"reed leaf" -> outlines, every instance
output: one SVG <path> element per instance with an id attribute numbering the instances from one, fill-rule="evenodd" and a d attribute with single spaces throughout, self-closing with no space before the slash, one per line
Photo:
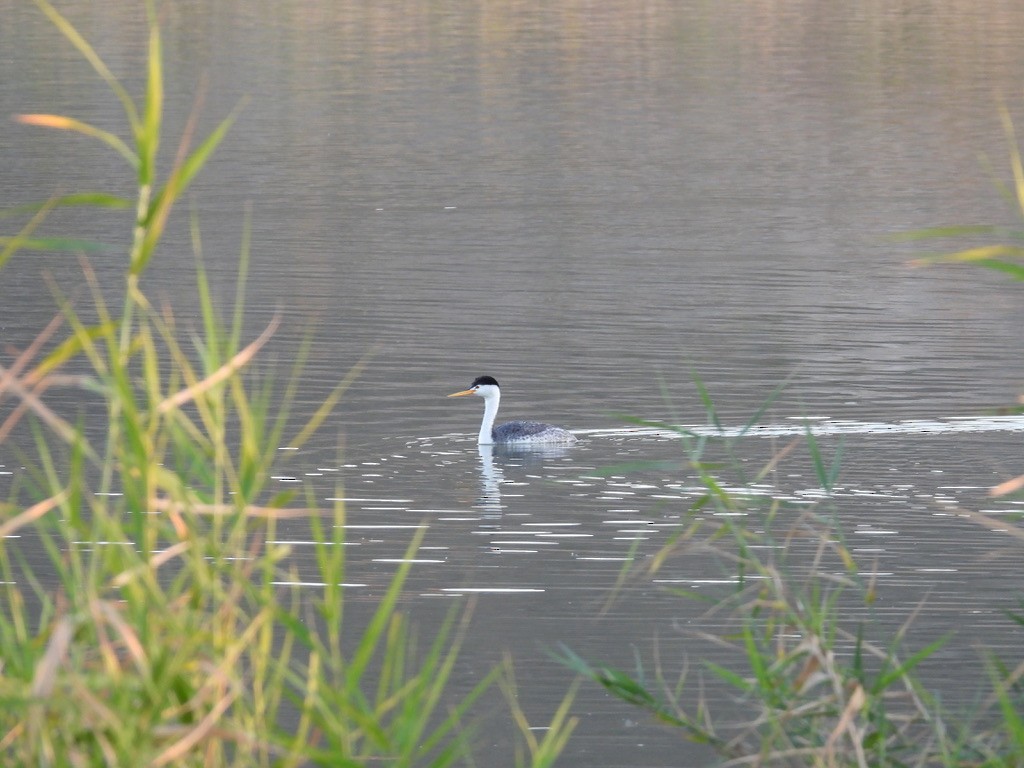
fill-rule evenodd
<path id="1" fill-rule="evenodd" d="M 1024 247 L 1001 244 L 974 247 L 946 254 L 924 257 L 911 261 L 911 266 L 922 266 L 943 263 L 955 263 L 982 262 L 999 258 L 1010 258 L 1019 259 L 1024 258 Z"/>
<path id="2" fill-rule="evenodd" d="M 394 614 L 396 604 L 411 567 L 411 561 L 421 544 L 426 531 L 425 527 L 419 527 L 407 548 L 402 562 L 394 575 L 365 630 L 347 666 L 347 677 L 350 693 L 356 694 L 354 686 L 362 679 L 373 656 L 379 647 L 390 618 Z"/>
<path id="3" fill-rule="evenodd" d="M 159 28 L 155 22 L 151 20 L 150 27 L 146 90 L 144 104 L 144 113 L 136 137 L 138 156 L 137 166 L 140 186 L 151 186 L 155 184 L 156 174 L 156 163 L 159 150 L 162 112 L 164 94 L 162 68 L 162 49 Z"/>
<path id="4" fill-rule="evenodd" d="M 61 207 L 96 207 L 117 210 L 129 209 L 132 205 L 131 201 L 123 197 L 101 192 L 81 192 L 55 197 L 47 201 L 20 205 L 0 211 L 0 219 L 8 218 L 27 213 L 34 213 L 44 208 Z"/>
<path id="5" fill-rule="evenodd" d="M 354 364 L 339 383 L 333 388 L 331 392 L 317 408 L 314 413 L 300 430 L 295 437 L 288 441 L 288 446 L 292 448 L 301 447 L 314 434 L 318 431 L 336 406 L 345 392 L 362 372 L 368 363 L 368 354 Z"/>
<path id="6" fill-rule="evenodd" d="M 0 267 L 5 260 L 4 253 L 13 254 L 13 252 L 20 249 L 40 251 L 62 251 L 95 253 L 100 252 L 111 252 L 115 250 L 114 246 L 97 242 L 71 238 L 55 237 L 36 238 L 4 237 L 0 236 Z"/>
<path id="7" fill-rule="evenodd" d="M 31 241 L 33 233 L 45 219 L 56 203 L 52 199 L 38 210 L 30 221 L 26 223 L 18 234 L 12 238 L 0 238 L 0 268 L 21 248 Z"/>
<path id="8" fill-rule="evenodd" d="M 36 4 L 50 20 L 73 45 L 107 84 L 116 95 L 121 102 L 126 116 L 134 133 L 139 126 L 138 112 L 132 99 L 120 83 L 113 75 L 92 47 L 64 17 L 46 0 L 35 0 Z"/>
<path id="9" fill-rule="evenodd" d="M 167 218 L 174 203 L 188 188 L 192 181 L 224 138 L 244 105 L 240 103 L 183 162 L 175 167 L 166 183 L 154 197 L 145 214 L 143 239 L 131 265 L 130 274 L 137 275 L 144 271 L 162 235 Z"/>
<path id="10" fill-rule="evenodd" d="M 253 357 L 258 351 L 272 336 L 280 324 L 280 316 L 275 316 L 261 334 L 252 342 L 223 365 L 201 380 L 196 381 L 186 388 L 165 399 L 156 406 L 156 413 L 163 414 L 194 400 L 212 388 L 226 381 L 241 368 L 250 362 Z"/>
<path id="11" fill-rule="evenodd" d="M 93 343 L 100 339 L 108 337 L 116 331 L 116 325 L 111 320 L 101 325 L 89 327 L 81 327 L 81 332 L 67 338 L 41 360 L 34 370 L 35 376 L 44 376 L 60 368 L 83 353 L 86 343 Z"/>
<path id="12" fill-rule="evenodd" d="M 998 259 L 983 259 L 976 262 L 976 264 L 1005 274 L 1014 279 L 1020 281 L 1024 281 L 1024 264 L 1019 264 L 1005 261 Z"/>
<path id="13" fill-rule="evenodd" d="M 980 234 L 995 235 L 1006 229 L 992 225 L 952 225 L 950 226 L 940 226 L 902 232 L 891 235 L 887 239 L 893 242 L 910 242 L 928 239 L 955 238 Z"/>
<path id="14" fill-rule="evenodd" d="M 97 139 L 106 144 L 125 158 L 131 167 L 136 170 L 139 166 L 139 159 L 135 154 L 118 136 L 76 119 L 64 116 L 49 114 L 21 114 L 16 116 L 17 121 L 27 125 L 72 131 Z"/>
<path id="15" fill-rule="evenodd" d="M 190 155 L 187 151 L 196 120 L 191 118 L 170 176 L 157 192 L 156 169 L 164 121 L 162 51 L 155 7 L 149 2 L 148 66 L 142 115 L 94 50 L 46 0 L 36 2 L 122 100 L 136 147 L 136 215 L 120 313 L 111 309 L 87 259 L 80 262 L 94 305 L 81 315 L 51 278 L 49 283 L 60 312 L 0 376 L 0 391 L 16 402 L 8 417 L 27 412 L 36 455 L 19 476 L 8 507 L 0 507 L 0 535 L 32 535 L 43 555 L 31 561 L 0 536 L 0 581 L 0 606 L 0 644 L 4 648 L 0 754 L 11 765 L 112 765 L 363 766 L 374 760 L 404 766 L 473 763 L 469 737 L 479 700 L 505 669 L 492 669 L 453 704 L 445 696 L 470 619 L 470 609 L 455 610 L 425 644 L 398 606 L 424 527 L 419 530 L 364 627 L 345 622 L 344 506 L 321 510 L 311 488 L 302 507 L 291 492 L 266 491 L 309 343 L 304 342 L 281 400 L 268 377 L 258 377 L 248 368 L 281 322 L 277 315 L 255 341 L 241 345 L 250 226 L 246 223 L 235 304 L 228 327 L 221 321 L 200 262 L 197 266 L 203 320 L 188 350 L 170 309 L 156 311 L 139 277 L 155 253 L 172 206 L 200 171 L 239 113 L 240 105 Z M 36 238 L 36 228 L 57 204 L 126 208 L 127 199 L 85 191 L 13 210 L 34 215 L 18 236 L 4 240 L 1 262 L 22 247 L 53 247 L 75 243 L 71 238 Z M 99 396 L 107 416 L 99 450 L 86 441 L 82 424 L 57 415 L 43 398 L 57 384 L 80 386 Z M 296 585 L 281 590 L 282 575 L 298 576 L 291 548 L 276 544 L 276 527 L 284 518 L 303 519 L 315 542 L 314 566 L 325 586 L 320 600 Z M 544 742 L 533 741 L 535 768 L 552 764 L 573 728 L 565 699 Z M 357 364 L 299 430 L 294 443 L 303 444 L 323 425 L 366 359 Z M 118 136 L 66 117 L 30 116 L 24 122 L 86 133 L 129 155 Z M 342 634 L 356 631 L 356 643 L 343 647 Z M 89 376 L 64 371 L 89 365 Z"/>

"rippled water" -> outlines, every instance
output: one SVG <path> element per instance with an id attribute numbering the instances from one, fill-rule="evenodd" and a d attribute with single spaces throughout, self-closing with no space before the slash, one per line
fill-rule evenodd
<path id="1" fill-rule="evenodd" d="M 987 498 L 987 488 L 1022 472 L 1020 420 L 989 415 L 1021 391 L 1022 289 L 980 271 L 906 268 L 922 247 L 891 242 L 888 235 L 930 225 L 1013 221 L 978 157 L 983 152 L 1001 178 L 1006 148 L 997 112 L 999 94 L 1018 116 L 1024 6 L 1004 1 L 984 4 L 645 3 L 291 3 L 226 5 L 187 0 L 165 6 L 169 148 L 206 76 L 203 122 L 209 128 L 245 94 L 249 104 L 193 193 L 208 269 L 223 300 L 233 296 L 243 210 L 252 203 L 253 248 L 247 320 L 254 334 L 278 311 L 285 319 L 270 356 L 286 364 L 310 326 L 315 340 L 298 408 L 311 410 L 359 358 L 369 361 L 318 446 L 285 452 L 277 484 L 309 484 L 320 500 L 347 499 L 352 592 L 371 600 L 395 568 L 415 527 L 427 526 L 425 546 L 416 556 L 408 605 L 431 621 L 435 607 L 475 594 L 478 616 L 467 644 L 465 682 L 508 648 L 518 661 L 523 699 L 542 721 L 570 681 L 544 650 L 559 642 L 624 666 L 668 643 L 676 659 L 708 650 L 678 630 L 700 626 L 700 607 L 665 596 L 670 586 L 707 591 L 727 575 L 710 558 L 680 557 L 653 581 L 628 581 L 617 603 L 597 618 L 628 557 L 647 558 L 668 539 L 701 492 L 677 437 L 623 417 L 685 425 L 711 436 L 692 374 L 704 381 L 748 478 L 793 440 L 798 446 L 753 490 L 805 507 L 825 497 L 804 443 L 808 425 L 828 461 L 839 452 L 841 470 L 828 502 L 866 572 L 876 572 L 880 598 L 875 614 L 896 626 L 924 599 L 913 633 L 924 640 L 955 630 L 938 662 L 976 677 L 974 640 L 1012 652 L 1021 640 L 999 614 L 1020 594 L 1019 551 L 997 532 L 962 516 L 967 509 L 1005 516 L 1020 504 Z M 117 105 L 29 4 L 0 2 L 0 102 L 7 111 L 69 112 L 118 131 Z M 8 123 L 0 129 L 0 208 L 75 188 L 124 187 L 131 181 L 112 152 Z M 597 691 L 585 688 L 578 703 L 583 722 L 565 764 L 603 766 L 685 764 L 678 739 Z M 473 442 L 480 412 L 442 397 L 484 373 L 503 382 L 503 418 L 540 418 L 578 431 L 583 441 L 563 452 L 482 453 Z M 0 282 L 0 325 L 6 345 L 23 348 L 55 311 L 41 272 L 48 269 L 73 295 L 82 279 L 73 258 L 34 253 L 7 264 Z M 129 5 L 69 2 L 61 6 L 133 88 L 142 70 L 144 14 Z M 148 279 L 152 294 L 172 300 L 184 325 L 195 305 L 186 214 L 180 210 Z M 52 225 L 115 245 L 128 238 L 125 219 L 70 212 Z M 117 250 L 91 257 L 102 282 L 116 293 L 123 263 Z M 301 571 L 303 526 L 284 527 Z M 755 426 L 743 426 L 785 382 Z"/>
<path id="2" fill-rule="evenodd" d="M 988 499 L 988 488 L 1006 477 L 1007 463 L 992 457 L 1014 454 L 1020 444 L 1024 417 L 984 417 L 888 423 L 794 419 L 748 427 L 688 425 L 686 431 L 712 437 L 714 446 L 727 441 L 741 471 L 721 470 L 722 486 L 748 500 L 731 512 L 695 512 L 694 504 L 708 491 L 688 465 L 682 443 L 664 429 L 638 427 L 580 430 L 581 443 L 542 451 L 473 445 L 473 433 L 378 441 L 379 453 L 343 464 L 313 462 L 301 452 L 290 463 L 303 469 L 278 481 L 312 483 L 324 498 L 346 500 L 352 593 L 379 594 L 414 529 L 426 528 L 425 544 L 416 555 L 409 588 L 417 602 L 471 595 L 480 599 L 471 655 L 496 661 L 499 650 L 510 649 L 540 692 L 538 707 L 557 698 L 562 673 L 547 654 L 563 642 L 590 657 L 632 668 L 634 651 L 651 663 L 657 641 L 665 668 L 676 673 L 696 658 L 720 658 L 721 651 L 696 635 L 719 627 L 723 617 L 706 616 L 707 605 L 672 597 L 664 590 L 681 589 L 714 594 L 736 582 L 735 572 L 705 550 L 689 548 L 650 577 L 620 579 L 628 565 L 644 566 L 686 523 L 728 515 L 754 530 L 764 529 L 769 501 L 835 518 L 864 578 L 873 581 L 879 602 L 850 615 L 873 618 L 894 631 L 916 612 L 909 636 L 923 644 L 951 632 L 953 638 L 924 669 L 930 680 L 950 697 L 976 690 L 976 643 L 1013 658 L 1019 647 L 1019 632 L 1008 626 L 1004 613 L 1020 590 L 1019 547 L 996 528 L 982 525 L 968 517 L 976 509 L 1011 526 L 1024 509 L 1019 502 Z M 583 692 L 579 705 L 587 714 L 571 758 L 615 766 L 640 756 L 651 766 L 678 759 L 676 738 L 592 690 Z M 805 432 L 813 433 L 827 462 L 840 450 L 843 469 L 830 493 L 824 490 L 808 457 Z M 798 575 L 802 548 L 810 565 L 817 542 L 790 542 L 790 568 Z M 767 461 L 796 441 L 796 449 L 762 480 L 747 483 Z M 708 694 L 713 705 L 728 712 L 734 704 L 712 688 Z M 343 478 L 344 494 L 330 491 Z"/>
<path id="3" fill-rule="evenodd" d="M 693 511 L 692 506 L 708 489 L 688 466 L 682 445 L 663 430 L 626 428 L 581 432 L 581 443 L 567 447 L 532 449 L 474 445 L 467 435 L 451 435 L 405 441 L 391 452 L 356 463 L 324 466 L 276 479 L 282 483 L 304 482 L 317 486 L 344 478 L 345 495 L 323 498 L 345 500 L 355 547 L 392 549 L 404 539 L 394 533 L 426 527 L 430 532 L 422 563 L 436 566 L 413 577 L 424 594 L 492 591 L 506 593 L 574 589 L 594 563 L 620 563 L 630 559 L 636 542 L 646 542 L 638 552 L 653 554 Z M 723 463 L 722 486 L 742 497 L 757 496 L 811 506 L 828 499 L 856 550 L 870 555 L 868 561 L 893 561 L 893 570 L 878 574 L 898 585 L 915 581 L 914 574 L 931 572 L 937 552 L 925 544 L 931 539 L 941 547 L 964 525 L 946 525 L 941 518 L 958 518 L 985 506 L 989 486 L 1006 476 L 990 455 L 994 446 L 1019 444 L 1024 417 L 996 417 L 944 421 L 891 423 L 818 423 L 809 429 L 828 457 L 841 450 L 846 460 L 836 484 L 826 491 L 808 460 L 802 426 L 763 424 L 741 429 L 692 426 L 686 430 L 727 439 L 752 479 L 765 461 L 796 440 L 799 449 L 762 480 L 745 482 Z M 981 527 L 970 526 L 976 543 L 962 543 L 956 556 L 983 557 L 995 537 Z M 1013 512 L 1015 502 L 986 502 L 989 514 Z M 565 576 L 564 569 L 583 569 L 575 578 Z M 392 561 L 394 552 L 380 560 L 366 555 L 370 562 Z M 398 487 L 407 491 L 402 497 L 386 493 Z M 941 571 L 957 571 L 949 559 Z M 742 508 L 734 514 L 757 514 Z"/>

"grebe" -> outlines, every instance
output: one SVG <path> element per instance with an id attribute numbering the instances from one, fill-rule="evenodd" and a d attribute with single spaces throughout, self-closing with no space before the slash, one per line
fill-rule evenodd
<path id="1" fill-rule="evenodd" d="M 563 444 L 576 442 L 577 438 L 567 430 L 544 423 L 532 421 L 511 421 L 494 428 L 494 422 L 500 402 L 500 388 L 498 383 L 492 376 L 481 376 L 474 380 L 470 388 L 447 396 L 456 397 L 474 395 L 484 398 L 485 408 L 478 439 L 479 445 L 502 444 L 523 444 L 527 443 L 546 444 L 559 443 Z"/>

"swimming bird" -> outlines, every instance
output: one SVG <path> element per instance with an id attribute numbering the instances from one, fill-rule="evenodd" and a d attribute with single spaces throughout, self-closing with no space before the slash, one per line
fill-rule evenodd
<path id="1" fill-rule="evenodd" d="M 544 423 L 532 421 L 513 421 L 502 424 L 495 428 L 494 423 L 500 400 L 500 388 L 497 380 L 490 376 L 480 376 L 474 380 L 470 388 L 447 396 L 456 397 L 474 395 L 484 398 L 485 408 L 478 439 L 479 445 L 502 444 L 524 444 L 528 443 L 545 444 L 559 443 L 563 444 L 576 442 L 577 438 L 567 430 Z"/>

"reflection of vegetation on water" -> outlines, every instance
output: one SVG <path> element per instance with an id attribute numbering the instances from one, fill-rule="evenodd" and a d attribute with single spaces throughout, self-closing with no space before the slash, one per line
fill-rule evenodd
<path id="1" fill-rule="evenodd" d="M 511 665 L 502 664 L 458 697 L 448 685 L 470 615 L 468 606 L 453 611 L 434 636 L 421 639 L 397 606 L 409 564 L 400 565 L 377 604 L 355 616 L 345 589 L 344 507 L 323 510 L 299 494 L 276 494 L 267 486 L 282 446 L 299 447 L 320 427 L 359 368 L 352 370 L 306 423 L 294 429 L 287 406 L 294 401 L 302 357 L 283 389 L 246 367 L 278 326 L 276 319 L 252 343 L 243 343 L 244 245 L 234 313 L 226 322 L 214 306 L 201 263 L 196 272 L 202 328 L 183 334 L 171 309 L 152 305 L 139 281 L 157 251 L 170 211 L 228 131 L 234 113 L 192 149 L 194 120 L 189 122 L 167 179 L 157 178 L 163 101 L 161 39 L 152 4 L 145 97 L 137 104 L 83 37 L 45 0 L 36 2 L 109 86 L 124 107 L 132 140 L 60 115 L 21 115 L 20 122 L 77 132 L 98 139 L 123 157 L 138 179 L 135 201 L 100 192 L 78 193 L 14 212 L 35 214 L 18 235 L 0 241 L 0 264 L 22 248 L 87 250 L 88 242 L 36 235 L 50 210 L 66 204 L 135 211 L 121 312 L 113 310 L 87 261 L 82 264 L 98 322 L 87 320 L 56 289 L 60 314 L 3 374 L 0 392 L 17 400 L 0 433 L 28 432 L 38 455 L 12 492 L 0 523 L 0 641 L 2 648 L 0 751 L 4 765 L 275 765 L 471 765 L 476 703 L 495 683 L 505 692 L 519 739 L 516 763 L 541 767 L 554 761 L 574 727 L 567 695 L 540 739 L 517 706 Z M 46 405 L 43 394 L 56 386 L 73 387 L 105 407 L 110 425 L 98 441 Z M 275 533 L 287 518 L 303 518 L 315 543 L 312 575 L 305 567 L 300 581 Z M 26 560 L 19 544 L 26 541 L 47 554 L 43 562 Z M 90 373 L 64 374 L 71 362 L 80 370 L 84 360 Z M 409 545 L 407 561 L 421 542 L 418 536 Z"/>

